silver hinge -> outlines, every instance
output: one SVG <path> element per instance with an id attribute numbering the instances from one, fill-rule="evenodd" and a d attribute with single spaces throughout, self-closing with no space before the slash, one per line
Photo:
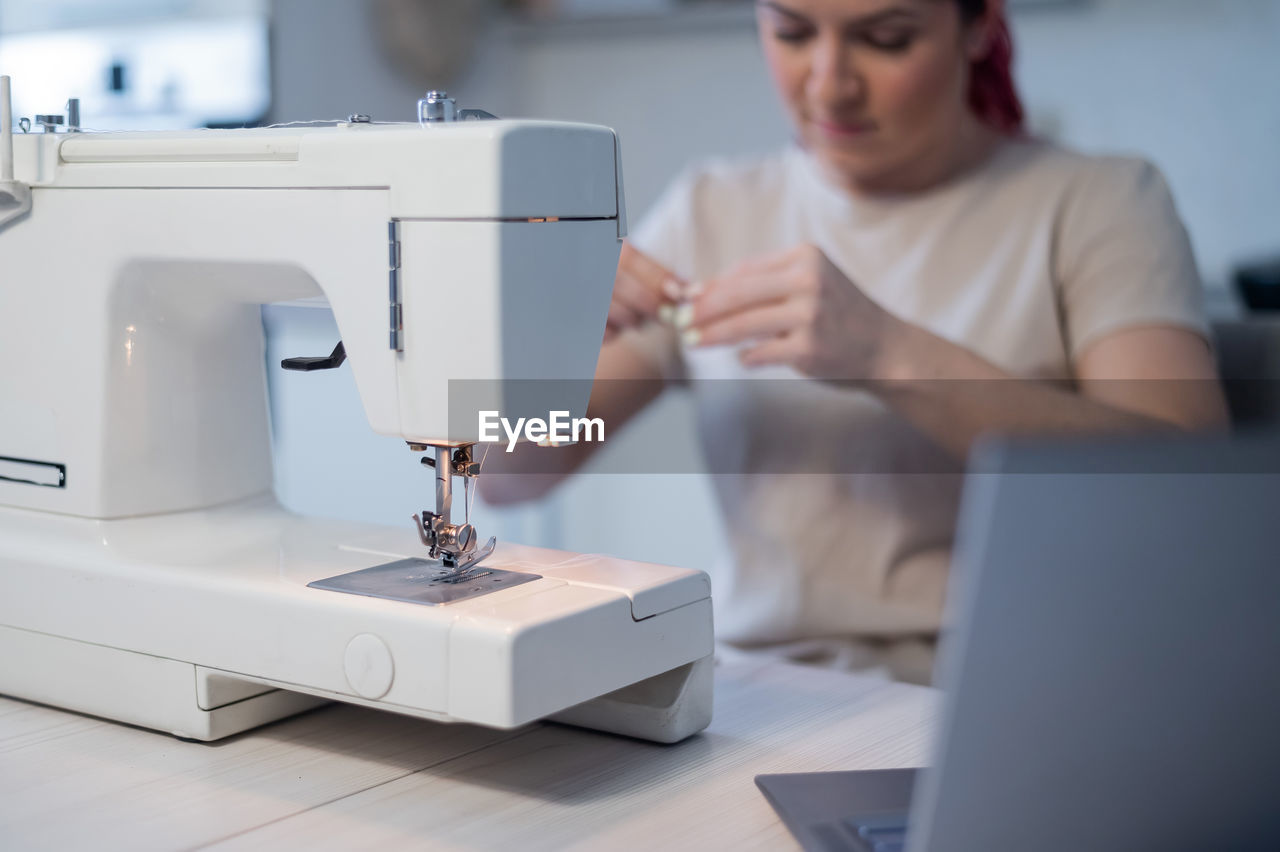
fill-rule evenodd
<path id="1" fill-rule="evenodd" d="M 616 131 L 613 132 L 615 147 L 615 168 L 617 228 L 617 237 L 620 243 L 628 233 L 624 187 L 621 161 L 620 142 Z"/>
<path id="2" fill-rule="evenodd" d="M 399 223 L 392 219 L 388 226 L 389 256 L 389 348 L 395 351 L 403 351 L 403 317 L 400 286 L 400 260 Z"/>

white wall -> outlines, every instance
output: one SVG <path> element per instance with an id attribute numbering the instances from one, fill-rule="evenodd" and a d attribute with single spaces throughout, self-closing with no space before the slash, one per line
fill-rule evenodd
<path id="1" fill-rule="evenodd" d="M 1017 72 L 1034 126 L 1086 150 L 1141 152 L 1165 170 L 1190 230 L 1207 281 L 1220 286 L 1234 261 L 1280 249 L 1280 1 L 1266 0 L 1098 0 L 1015 10 L 1013 22 L 1019 53 Z M 634 219 L 649 206 L 668 179 L 692 159 L 770 149 L 787 139 L 788 129 L 772 96 L 748 11 L 680 16 L 658 24 L 496 26 L 483 40 L 476 65 L 451 86 L 462 102 L 508 116 L 541 116 L 603 123 L 619 129 L 623 142 L 629 213 Z M 704 568 L 723 546 L 715 511 L 701 476 L 584 476 L 534 510 L 483 514 L 492 529 L 529 541 Z M 364 3 L 347 0 L 275 0 L 275 120 L 336 117 L 359 111 L 381 118 L 411 119 L 419 89 L 395 77 L 374 42 Z M 281 493 L 288 503 L 323 514 L 396 519 L 428 495 L 392 470 L 400 462 L 378 446 L 358 420 L 316 398 L 286 401 L 319 407 L 297 417 L 315 424 L 304 436 L 293 429 L 280 437 Z M 328 352 L 334 334 L 278 316 L 272 338 L 306 354 Z M 659 451 L 666 437 L 641 423 L 631 438 Z M 323 486 L 337 465 L 350 474 L 339 490 Z M 345 410 L 355 405 L 354 388 L 335 389 Z"/>
<path id="2" fill-rule="evenodd" d="M 1031 10 L 1014 18 L 1019 83 L 1033 114 L 1049 116 L 1063 141 L 1087 150 L 1137 152 L 1151 159 L 1167 174 L 1192 238 L 1204 276 L 1211 285 L 1225 286 L 1231 266 L 1246 257 L 1280 252 L 1280 3 L 1275 0 L 1108 0 L 1071 8 Z"/>

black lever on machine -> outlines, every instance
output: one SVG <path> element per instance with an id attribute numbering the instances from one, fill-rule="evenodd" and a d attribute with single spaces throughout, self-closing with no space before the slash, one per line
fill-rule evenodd
<path id="1" fill-rule="evenodd" d="M 339 341 L 329 356 L 307 357 L 298 357 L 285 359 L 281 361 L 282 368 L 287 370 L 308 371 L 337 368 L 346 360 L 346 355 L 343 343 Z"/>

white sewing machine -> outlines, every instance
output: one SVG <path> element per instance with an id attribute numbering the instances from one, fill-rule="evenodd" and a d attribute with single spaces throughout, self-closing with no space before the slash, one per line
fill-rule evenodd
<path id="1" fill-rule="evenodd" d="M 473 527 L 449 517 L 453 478 L 475 476 L 469 435 L 448 417 L 449 379 L 591 379 L 625 225 L 617 141 L 608 128 L 551 122 L 466 120 L 444 96 L 423 99 L 420 124 L 372 124 L 359 116 L 337 126 L 169 133 L 82 133 L 45 119 L 45 132 L 13 133 L 5 91 L 0 155 L 0 692 L 201 740 L 217 739 L 334 699 L 437 720 L 511 727 L 545 717 L 667 743 L 705 728 L 710 718 L 712 629 L 708 579 L 703 572 L 499 543 L 486 559 Z M 408 441 L 406 465 L 435 454 L 436 509 L 397 529 L 313 519 L 288 513 L 274 500 L 260 304 L 323 295 L 331 305 L 369 423 L 376 432 Z M 585 413 L 586 381 L 574 411 Z"/>

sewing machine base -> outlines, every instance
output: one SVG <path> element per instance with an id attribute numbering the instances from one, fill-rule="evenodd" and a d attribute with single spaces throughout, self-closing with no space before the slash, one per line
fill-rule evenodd
<path id="1" fill-rule="evenodd" d="M 547 718 L 670 743 L 705 728 L 711 713 L 711 614 L 706 577 L 701 572 L 513 545 L 499 545 L 491 569 L 539 577 L 497 591 L 433 606 L 311 588 L 309 582 L 407 558 L 419 545 L 402 530 L 301 518 L 263 497 L 209 510 L 107 521 L 0 508 L 0 693 L 198 739 L 211 741 L 306 709 L 326 700 L 339 700 L 429 719 L 510 728 Z"/>
<path id="2" fill-rule="evenodd" d="M 339 700 L 438 721 L 438 715 L 354 699 L 350 696 L 303 693 L 201 666 L 18 629 L 0 626 L 0 646 L 6 649 L 7 664 L 0 666 L 0 694 L 161 731 L 189 740 L 214 741 Z M 664 743 L 676 743 L 704 728 L 711 715 L 713 659 L 709 656 L 551 716 L 551 721 Z M 75 672 L 75 676 L 49 678 L 34 666 L 20 664 L 37 660 L 58 671 Z"/>

